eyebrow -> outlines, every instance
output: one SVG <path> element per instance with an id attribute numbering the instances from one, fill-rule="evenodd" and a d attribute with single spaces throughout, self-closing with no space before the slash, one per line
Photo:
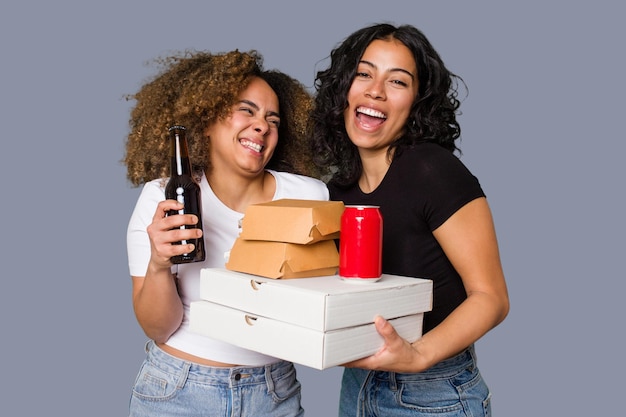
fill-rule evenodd
<path id="1" fill-rule="evenodd" d="M 258 111 L 260 109 L 256 103 L 246 99 L 241 99 L 243 100 L 239 100 L 238 103 L 244 103 L 248 105 Z M 278 112 L 272 111 L 268 111 L 267 114 L 269 116 L 280 118 L 280 114 Z"/>
<path id="2" fill-rule="evenodd" d="M 415 78 L 415 77 L 412 73 L 405 69 L 398 67 L 396 68 L 392 68 L 387 72 L 401 72 L 406 74 L 411 77 L 412 80 L 416 79 Z M 373 63 L 369 61 L 364 60 L 360 60 L 362 61 L 358 62 L 369 66 L 373 68 L 377 68 L 377 66 Z"/>

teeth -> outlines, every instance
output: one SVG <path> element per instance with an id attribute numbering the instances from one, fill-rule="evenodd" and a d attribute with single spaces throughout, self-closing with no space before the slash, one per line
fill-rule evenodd
<path id="1" fill-rule="evenodd" d="M 386 115 L 383 113 L 379 111 L 369 108 L 363 107 L 359 107 L 358 109 L 357 107 L 357 112 L 362 113 L 369 116 L 374 117 L 385 119 L 386 119 Z"/>
<path id="2" fill-rule="evenodd" d="M 244 146 L 250 148 L 260 153 L 263 148 L 263 146 L 254 142 L 247 140 L 244 139 L 239 142 Z"/>

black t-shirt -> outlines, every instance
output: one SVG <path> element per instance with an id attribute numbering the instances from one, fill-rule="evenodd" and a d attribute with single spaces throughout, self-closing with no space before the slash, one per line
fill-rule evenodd
<path id="1" fill-rule="evenodd" d="M 377 189 L 366 195 L 356 184 L 347 188 L 340 188 L 331 181 L 329 187 L 331 200 L 343 201 L 347 205 L 379 205 L 383 220 L 383 273 L 429 279 L 433 280 L 433 310 L 424 316 L 424 333 L 441 323 L 467 296 L 460 277 L 447 258 L 432 233 L 460 208 L 474 199 L 485 196 L 478 181 L 454 154 L 438 145 L 427 143 L 405 150 L 394 159 L 385 177 Z"/>

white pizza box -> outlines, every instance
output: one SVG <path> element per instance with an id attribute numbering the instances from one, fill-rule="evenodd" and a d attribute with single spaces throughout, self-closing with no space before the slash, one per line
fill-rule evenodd
<path id="1" fill-rule="evenodd" d="M 214 338 L 248 349 L 320 370 L 335 366 L 373 354 L 381 348 L 384 342 L 372 323 L 324 332 L 282 321 L 254 314 L 208 301 L 196 301 L 191 303 L 190 318 L 190 330 Z M 410 342 L 416 341 L 422 334 L 423 312 L 389 320 L 401 336 Z"/>
<path id="2" fill-rule="evenodd" d="M 387 319 L 427 312 L 432 309 L 432 280 L 383 274 L 378 282 L 357 282 L 345 280 L 336 275 L 282 280 L 277 280 L 220 268 L 204 268 L 201 272 L 200 299 L 241 310 L 252 314 L 274 319 L 317 331 L 324 332 L 373 322 L 374 316 L 379 315 Z"/>

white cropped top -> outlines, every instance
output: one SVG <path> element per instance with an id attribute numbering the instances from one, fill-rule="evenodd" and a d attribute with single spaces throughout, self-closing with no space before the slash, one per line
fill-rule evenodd
<path id="1" fill-rule="evenodd" d="M 244 214 L 232 210 L 226 206 L 217 198 L 203 175 L 200 182 L 202 203 L 202 219 L 205 239 L 206 259 L 203 263 L 182 264 L 176 266 L 179 283 L 179 289 L 184 308 L 184 316 L 180 327 L 169 339 L 166 344 L 172 347 L 196 356 L 215 361 L 250 366 L 260 366 L 274 362 L 278 359 L 207 337 L 190 331 L 188 316 L 190 303 L 199 299 L 200 271 L 203 267 L 225 267 L 225 255 L 231 248 L 240 231 L 239 222 Z M 127 233 L 127 246 L 130 276 L 145 276 L 151 253 L 149 239 L 145 229 L 151 222 L 159 202 L 165 199 L 164 192 L 165 181 L 158 179 L 145 183 L 129 222 Z M 273 200 L 285 198 L 320 200 L 329 200 L 328 189 L 322 181 L 312 178 L 293 174 L 268 170 L 276 178 L 276 190 Z"/>

